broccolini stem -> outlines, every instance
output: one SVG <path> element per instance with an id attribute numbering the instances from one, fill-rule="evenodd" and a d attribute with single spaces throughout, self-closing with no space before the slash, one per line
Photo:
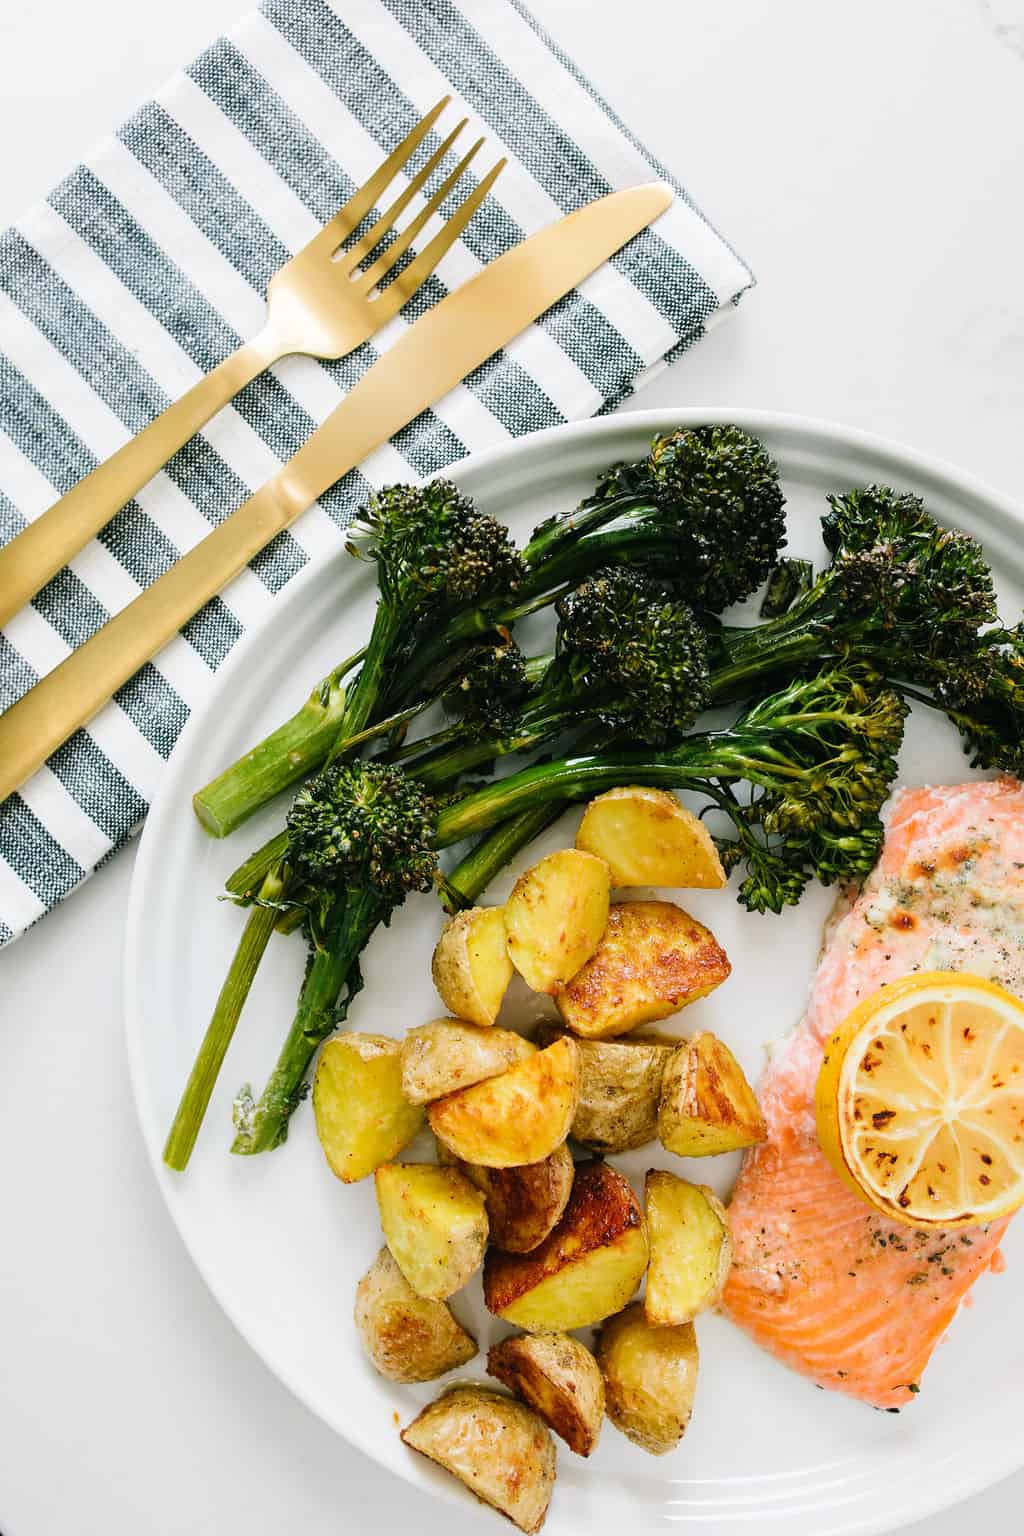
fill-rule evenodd
<path id="1" fill-rule="evenodd" d="M 230 1042 L 265 950 L 280 914 L 278 909 L 268 904 L 252 908 L 183 1093 L 165 1144 L 163 1159 L 170 1168 L 182 1172 L 188 1164 Z M 259 896 L 268 903 L 278 900 L 285 891 L 286 875 L 274 870 L 265 881 Z"/>
<path id="2" fill-rule="evenodd" d="M 226 837 L 277 794 L 283 786 L 280 781 L 284 766 L 279 759 L 276 767 L 268 758 L 268 772 L 250 778 L 244 761 L 228 771 L 233 775 L 221 789 L 219 780 L 194 796 L 194 807 L 199 818 L 216 837 Z M 315 770 L 330 754 L 332 759 L 408 724 L 433 701 L 424 701 L 401 710 L 339 740 L 340 717 L 329 725 L 324 724 L 314 733 L 303 730 L 297 735 L 295 748 L 287 754 L 292 768 L 301 759 L 302 765 L 299 774 L 289 774 L 289 784 Z M 269 737 L 260 746 L 266 746 L 272 741 Z"/>
<path id="3" fill-rule="evenodd" d="M 326 761 L 328 765 L 344 755 L 352 737 L 364 731 L 375 717 L 392 646 L 401 628 L 402 616 L 400 610 L 379 601 L 363 664 L 348 699 L 334 740 L 327 754 Z"/>
<path id="4" fill-rule="evenodd" d="M 836 650 L 819 615 L 800 615 L 799 605 L 780 619 L 746 629 L 741 628 L 723 629 L 712 634 L 710 682 L 713 700 L 717 703 L 749 695 L 751 683 L 777 672 L 789 671 L 798 666 L 827 659 Z"/>
<path id="5" fill-rule="evenodd" d="M 295 1016 L 274 1069 L 258 1101 L 236 1113 L 237 1132 L 230 1151 L 247 1156 L 272 1149 L 286 1140 L 289 1119 L 301 1097 L 310 1065 L 321 1042 L 334 1032 L 339 1022 L 338 1001 L 342 988 L 386 910 L 377 897 L 366 891 L 347 890 L 338 904 L 331 927 L 314 950 L 301 991 Z"/>
<path id="6" fill-rule="evenodd" d="M 566 808 L 566 802 L 555 799 L 498 825 L 471 850 L 442 882 L 439 893 L 446 911 L 454 912 L 473 905 L 494 878 L 514 857 L 517 853 L 560 817 Z"/>
<path id="7" fill-rule="evenodd" d="M 550 519 L 536 529 L 523 551 L 523 559 L 529 573 L 528 586 L 534 586 L 554 569 L 561 554 L 567 550 L 573 550 L 588 531 L 603 527 L 623 513 L 648 504 L 646 498 L 635 493 L 614 497 L 595 497 L 577 507 L 570 517 Z"/>
<path id="8" fill-rule="evenodd" d="M 499 757 L 528 750 L 547 740 L 558 726 L 568 729 L 570 722 L 567 715 L 553 725 L 550 721 L 537 723 L 532 729 L 524 720 L 521 730 L 514 735 L 481 737 L 448 746 L 440 745 L 439 750 L 425 754 L 422 760 L 418 758 L 408 766 L 407 773 L 431 791 L 441 791 L 451 786 L 462 774 L 481 768 Z"/>
<path id="9" fill-rule="evenodd" d="M 551 590 L 546 589 L 538 595 L 514 603 L 497 601 L 462 611 L 434 631 L 431 637 L 423 640 L 403 668 L 400 697 L 405 698 L 427 674 L 440 665 L 460 647 L 506 629 L 520 620 L 557 602 L 569 590 L 565 585 Z"/>
<path id="10" fill-rule="evenodd" d="M 207 830 L 220 839 L 230 833 L 270 799 L 314 770 L 329 750 L 343 718 L 348 692 L 342 680 L 365 655 L 365 648 L 349 658 L 319 683 L 298 711 L 193 796 L 194 813 Z"/>
<path id="11" fill-rule="evenodd" d="M 225 884 L 225 892 L 242 905 L 253 900 L 265 878 L 286 856 L 288 849 L 288 830 L 282 830 L 257 850 L 229 876 Z"/>

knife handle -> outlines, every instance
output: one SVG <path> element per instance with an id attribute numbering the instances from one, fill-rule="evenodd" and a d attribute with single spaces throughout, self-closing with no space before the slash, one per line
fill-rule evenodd
<path id="1" fill-rule="evenodd" d="M 251 342 L 240 347 L 106 460 L 99 464 L 0 550 L 0 628 L 12 618 L 208 421 L 248 383 L 281 356 L 281 348 L 268 329 Z"/>
<path id="2" fill-rule="evenodd" d="M 92 718 L 124 683 L 160 650 L 202 606 L 224 588 L 268 542 L 311 504 L 285 467 L 264 486 L 0 716 L 0 803 L 25 782 L 68 737 Z"/>

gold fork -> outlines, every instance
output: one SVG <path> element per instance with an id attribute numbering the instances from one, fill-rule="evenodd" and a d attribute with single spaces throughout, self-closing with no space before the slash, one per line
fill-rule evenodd
<path id="1" fill-rule="evenodd" d="M 380 292 L 378 287 L 465 173 L 484 141 L 479 138 L 393 243 L 366 270 L 359 270 L 451 149 L 469 119 L 461 120 L 371 228 L 352 247 L 340 248 L 421 144 L 452 97 L 446 96 L 430 110 L 318 234 L 271 278 L 267 291 L 268 316 L 263 331 L 233 353 L 0 550 L 0 627 L 5 623 L 130 500 L 207 421 L 253 379 L 282 357 L 299 353 L 325 359 L 342 358 L 385 325 L 413 295 L 459 235 L 489 189 L 504 162 L 493 168 L 424 250 Z"/>

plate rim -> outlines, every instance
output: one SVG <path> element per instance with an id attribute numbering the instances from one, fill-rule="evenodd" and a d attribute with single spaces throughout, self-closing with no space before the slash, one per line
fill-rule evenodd
<path id="1" fill-rule="evenodd" d="M 287 1366 L 269 1358 L 224 1296 L 208 1264 L 191 1243 L 179 1203 L 171 1199 L 168 1173 L 162 1162 L 163 1132 L 150 1118 L 144 1079 L 141 924 L 149 887 L 159 868 L 158 852 L 163 826 L 175 802 L 176 769 L 187 759 L 193 737 L 200 733 L 222 687 L 229 686 L 289 604 L 300 602 L 306 587 L 321 577 L 324 567 L 345 553 L 341 544 L 324 558 L 314 560 L 288 584 L 280 602 L 272 603 L 244 634 L 223 666 L 212 676 L 209 694 L 192 712 L 168 758 L 141 835 L 129 890 L 121 977 L 123 1024 L 132 1096 L 146 1152 L 160 1195 L 186 1252 L 226 1318 L 271 1373 L 308 1410 L 380 1467 L 382 1473 L 395 1472 L 411 1487 L 422 1488 L 412 1473 L 381 1462 L 372 1435 L 363 1432 L 357 1417 L 343 1426 L 313 1403 Z M 554 440 L 569 446 L 594 438 L 632 434 L 650 435 L 677 426 L 736 423 L 755 434 L 770 433 L 812 440 L 821 450 L 830 445 L 896 461 L 910 474 L 939 481 L 986 507 L 986 513 L 1004 534 L 1024 527 L 1024 508 L 978 476 L 937 455 L 905 445 L 896 440 L 829 419 L 795 413 L 718 405 L 646 408 L 562 424 L 515 438 L 457 460 L 437 472 L 461 475 L 468 469 L 479 474 L 523 455 L 543 453 Z M 938 1478 L 924 1499 L 885 1514 L 860 1516 L 830 1524 L 820 1536 L 879 1536 L 949 1508 L 1024 1468 L 1024 1448 L 973 1472 L 965 1470 L 940 1487 Z M 431 1491 L 447 1501 L 460 1502 L 455 1490 L 432 1485 Z M 435 478 L 410 476 L 411 481 Z"/>

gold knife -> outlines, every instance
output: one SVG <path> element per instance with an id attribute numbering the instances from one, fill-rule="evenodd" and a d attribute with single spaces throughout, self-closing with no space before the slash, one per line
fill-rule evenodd
<path id="1" fill-rule="evenodd" d="M 161 649 L 196 612 L 227 585 L 252 558 L 343 475 L 496 352 L 656 218 L 673 200 L 672 190 L 664 183 L 651 183 L 614 193 L 588 204 L 519 243 L 420 317 L 376 362 L 295 455 L 252 497 L 0 716 L 0 802 L 13 792 L 77 729 L 89 721 L 123 684 Z"/>

